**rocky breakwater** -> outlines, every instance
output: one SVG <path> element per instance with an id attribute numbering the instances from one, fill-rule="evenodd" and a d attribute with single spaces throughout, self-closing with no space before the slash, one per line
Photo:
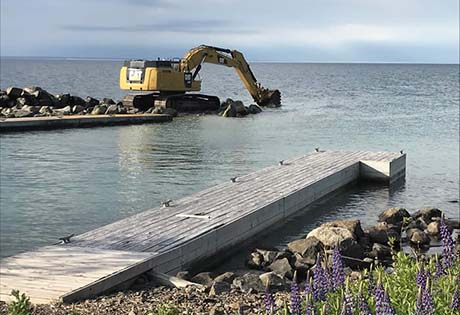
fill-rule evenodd
<path id="1" fill-rule="evenodd" d="M 272 291 L 282 291 L 289 287 L 292 281 L 302 282 L 312 275 L 314 267 L 320 260 L 328 262 L 326 268 L 330 268 L 332 264 L 332 254 L 335 249 L 340 252 L 345 268 L 345 272 L 349 275 L 359 277 L 359 270 L 379 265 L 391 266 L 393 259 L 393 253 L 402 250 L 411 246 L 416 253 L 425 254 L 433 242 L 435 247 L 441 237 L 440 232 L 441 224 L 445 224 L 449 230 L 460 229 L 460 221 L 443 218 L 442 210 L 434 208 L 425 208 L 410 214 L 405 208 L 389 208 L 380 214 L 376 225 L 362 228 L 360 220 L 338 220 L 325 223 L 315 228 L 304 238 L 290 242 L 285 250 L 281 251 L 272 249 L 256 249 L 251 252 L 245 263 L 249 270 L 228 271 L 220 275 L 216 275 L 210 272 L 204 272 L 191 276 L 186 272 L 181 272 L 176 276 L 184 279 L 204 285 L 211 296 L 232 290 L 247 293 L 259 293 L 268 288 Z"/>
<path id="2" fill-rule="evenodd" d="M 54 95 L 39 87 L 32 87 L 27 87 L 23 89 L 15 87 L 8 88 L 4 91 L 0 91 L 0 116 L 6 118 L 44 117 L 49 116 L 78 115 L 98 115 L 105 114 L 109 115 L 116 114 L 133 114 L 138 113 L 138 109 L 126 107 L 120 102 L 116 102 L 108 97 L 101 100 L 88 96 L 85 98 L 69 94 L 64 94 Z"/>
<path id="3" fill-rule="evenodd" d="M 177 117 L 178 113 L 174 108 L 156 108 L 153 106 L 144 111 L 131 106 L 125 106 L 122 101 L 115 101 L 110 98 L 104 98 L 100 100 L 90 96 L 84 98 L 74 95 L 68 93 L 55 95 L 37 86 L 23 88 L 11 87 L 0 91 L 0 117 L 7 118 L 17 118 L 78 115 L 99 115 L 130 114 L 142 114 L 146 113 L 161 114 L 165 114 Z M 262 112 L 262 108 L 254 104 L 246 106 L 240 101 L 236 101 L 228 99 L 222 103 L 220 108 L 216 113 L 224 117 L 241 117 Z"/>

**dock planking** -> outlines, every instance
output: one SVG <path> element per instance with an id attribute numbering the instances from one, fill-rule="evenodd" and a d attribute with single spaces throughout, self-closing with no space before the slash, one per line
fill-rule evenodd
<path id="1" fill-rule="evenodd" d="M 0 299 L 7 301 L 12 289 L 18 289 L 27 294 L 33 303 L 48 303 L 52 301 L 69 302 L 95 296 L 150 269 L 165 273 L 173 273 L 186 268 L 194 262 L 210 257 L 224 249 L 232 247 L 265 230 L 275 223 L 304 208 L 313 202 L 342 187 L 361 179 L 385 181 L 389 183 L 405 177 L 405 154 L 384 152 L 344 151 L 326 151 L 311 153 L 237 178 L 235 182 L 229 181 L 170 203 L 170 207 L 160 207 L 148 210 L 74 237 L 70 243 L 44 247 L 3 259 L 0 263 Z"/>

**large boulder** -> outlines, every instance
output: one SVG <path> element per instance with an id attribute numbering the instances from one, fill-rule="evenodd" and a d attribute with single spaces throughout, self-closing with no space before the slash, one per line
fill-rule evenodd
<path id="1" fill-rule="evenodd" d="M 83 112 L 84 112 L 85 108 L 83 105 L 74 105 L 72 108 L 72 113 L 79 114 Z"/>
<path id="2" fill-rule="evenodd" d="M 315 264 L 315 259 L 313 258 L 307 257 L 309 258 L 304 257 L 297 253 L 295 254 L 294 255 L 294 268 L 297 272 L 298 275 L 306 275 L 307 271 Z"/>
<path id="3" fill-rule="evenodd" d="M 107 115 L 112 115 L 117 114 L 117 112 L 118 108 L 116 104 L 111 104 L 113 105 L 109 105 L 105 113 Z"/>
<path id="4" fill-rule="evenodd" d="M 322 251 L 322 243 L 315 237 L 309 237 L 305 239 L 294 240 L 296 241 L 290 242 L 287 246 L 288 248 L 291 252 L 300 254 L 301 256 L 315 259 L 315 258 L 320 251 Z"/>
<path id="5" fill-rule="evenodd" d="M 250 104 L 248 108 L 248 112 L 251 114 L 257 114 L 262 112 L 263 111 L 261 107 L 255 104 Z"/>
<path id="6" fill-rule="evenodd" d="M 264 287 L 269 289 L 270 291 L 277 290 L 282 290 L 286 288 L 286 283 L 285 279 L 276 273 L 274 272 L 266 272 L 268 273 L 261 274 L 259 277 Z"/>
<path id="7" fill-rule="evenodd" d="M 355 235 L 346 228 L 338 227 L 333 227 L 321 226 L 316 228 L 310 232 L 307 236 L 307 238 L 314 237 L 318 239 L 323 245 L 330 248 L 334 247 L 342 242 L 347 239 L 354 239 Z"/>
<path id="8" fill-rule="evenodd" d="M 374 243 L 372 250 L 369 254 L 368 256 L 371 257 L 381 259 L 387 259 L 391 257 L 391 249 L 389 246 L 378 243 Z"/>
<path id="9" fill-rule="evenodd" d="M 226 272 L 218 276 L 213 280 L 216 281 L 222 281 L 227 282 L 231 284 L 236 277 L 236 274 L 232 272 Z"/>
<path id="10" fill-rule="evenodd" d="M 99 100 L 89 96 L 88 95 L 85 99 L 85 107 L 93 107 L 97 105 L 99 105 Z"/>
<path id="11" fill-rule="evenodd" d="M 204 285 L 204 286 L 209 287 L 213 284 L 214 280 L 213 279 L 213 274 L 210 272 L 202 272 L 195 275 L 195 276 L 191 278 L 191 282 L 192 282 Z"/>
<path id="12" fill-rule="evenodd" d="M 412 216 L 414 219 L 421 218 L 428 224 L 434 220 L 431 218 L 438 218 L 442 216 L 442 211 L 436 208 L 423 208 L 414 213 Z"/>
<path id="13" fill-rule="evenodd" d="M 234 279 L 232 285 L 237 288 L 243 292 L 247 293 L 260 292 L 264 292 L 265 288 L 262 282 L 259 277 L 259 274 L 253 273 L 247 273 L 243 275 Z"/>
<path id="14" fill-rule="evenodd" d="M 429 235 L 438 237 L 439 236 L 440 228 L 440 221 L 434 221 L 427 225 L 427 227 L 426 230 Z"/>
<path id="15" fill-rule="evenodd" d="M 267 267 L 267 269 L 274 272 L 282 277 L 292 278 L 293 274 L 293 270 L 288 259 L 286 258 L 281 258 L 283 259 L 276 260 L 271 264 Z"/>
<path id="16" fill-rule="evenodd" d="M 400 227 L 387 224 L 386 222 L 379 222 L 378 224 L 367 229 L 367 234 L 368 234 L 371 241 L 371 242 L 375 242 L 383 244 L 388 244 L 389 239 L 390 237 L 395 238 L 396 242 L 399 243 L 401 236 Z"/>
<path id="17" fill-rule="evenodd" d="M 20 118 L 33 117 L 34 115 L 35 114 L 29 111 L 17 110 L 16 110 L 12 112 L 14 113 L 13 114 L 15 118 Z"/>
<path id="18" fill-rule="evenodd" d="M 409 213 L 406 209 L 397 207 L 393 207 L 395 208 L 390 208 L 380 213 L 379 217 L 378 217 L 380 222 L 385 222 L 389 224 L 398 225 L 402 226 L 405 219 L 411 217 Z"/>
<path id="19" fill-rule="evenodd" d="M 92 115 L 102 115 L 106 113 L 107 109 L 106 105 L 96 105 L 92 111 L 91 112 Z"/>
<path id="20" fill-rule="evenodd" d="M 430 241 L 430 238 L 427 234 L 420 230 L 416 229 L 413 230 L 416 230 L 412 232 L 410 236 L 410 242 L 415 245 L 420 246 L 425 246 L 429 245 Z"/>
<path id="21" fill-rule="evenodd" d="M 361 220 L 336 220 L 334 221 L 328 222 L 321 225 L 321 226 L 328 227 L 335 227 L 344 228 L 348 230 L 354 234 L 355 238 L 356 239 L 360 238 L 364 236 L 364 232 L 361 226 L 360 221 Z"/>
<path id="22" fill-rule="evenodd" d="M 19 88 L 15 87 L 10 87 L 6 89 L 6 95 L 11 98 L 14 99 L 15 99 L 21 96 L 23 92 L 23 90 Z"/>
<path id="23" fill-rule="evenodd" d="M 257 269 L 263 269 L 264 265 L 265 266 L 263 257 L 258 251 L 250 253 L 250 254 L 246 261 L 246 265 L 250 268 Z"/>
<path id="24" fill-rule="evenodd" d="M 280 252 L 272 250 L 256 249 L 256 253 L 257 252 L 261 255 L 262 255 L 265 266 L 270 264 L 275 260 L 279 258 L 283 258 L 287 256 L 285 252 Z"/>
<path id="25" fill-rule="evenodd" d="M 212 284 L 209 292 L 209 296 L 217 296 L 225 292 L 226 292 L 230 291 L 231 287 L 231 284 L 227 282 L 223 281 L 214 281 Z"/>

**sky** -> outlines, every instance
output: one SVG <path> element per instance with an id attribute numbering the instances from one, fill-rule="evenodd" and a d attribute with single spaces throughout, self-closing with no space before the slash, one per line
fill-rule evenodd
<path id="1" fill-rule="evenodd" d="M 0 56 L 74 57 L 89 58 L 167 58 L 183 56 L 188 49 L 203 44 L 241 50 L 250 61 L 311 62 L 396 62 L 419 63 L 459 63 L 459 0 L 242 0 L 32 0 L 1 0 Z"/>

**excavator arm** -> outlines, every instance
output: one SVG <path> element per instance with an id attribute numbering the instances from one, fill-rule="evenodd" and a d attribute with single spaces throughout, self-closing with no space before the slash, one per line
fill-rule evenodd
<path id="1" fill-rule="evenodd" d="M 197 76 L 201 68 L 202 63 L 211 63 L 234 68 L 245 86 L 257 104 L 263 106 L 271 104 L 279 106 L 281 102 L 279 90 L 270 90 L 263 87 L 257 81 L 249 65 L 246 61 L 242 53 L 236 50 L 232 50 L 209 46 L 202 45 L 190 50 L 181 60 L 179 66 L 180 67 L 179 71 L 187 72 L 191 72 L 193 80 Z"/>

